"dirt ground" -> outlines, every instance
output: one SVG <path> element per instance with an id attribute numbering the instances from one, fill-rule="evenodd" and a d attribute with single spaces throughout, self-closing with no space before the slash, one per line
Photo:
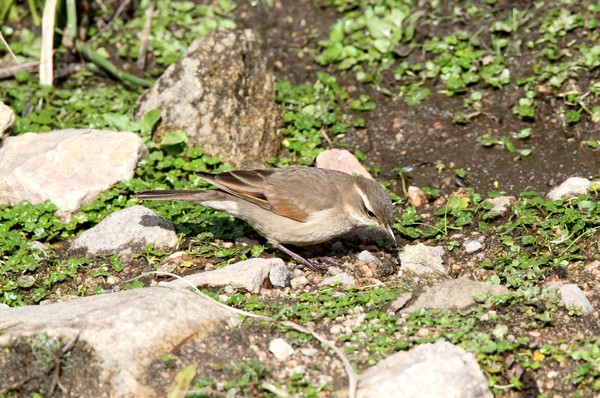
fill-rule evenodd
<path id="1" fill-rule="evenodd" d="M 237 13 L 240 26 L 253 29 L 261 34 L 267 55 L 277 77 L 299 83 L 314 81 L 316 69 L 335 74 L 342 89 L 368 93 L 376 104 L 376 109 L 359 115 L 366 119 L 366 129 L 353 130 L 340 142 L 366 153 L 367 164 L 381 167 L 381 179 L 392 179 L 398 176 L 391 169 L 408 167 L 412 170 L 409 181 L 411 185 L 441 188 L 449 192 L 461 186 L 474 188 L 476 192 L 503 191 L 513 195 L 528 189 L 544 193 L 570 176 L 590 177 L 599 174 L 600 152 L 581 145 L 582 140 L 599 136 L 598 125 L 584 120 L 575 126 L 565 126 L 555 115 L 556 100 L 550 95 L 541 93 L 543 106 L 537 109 L 535 120 L 523 121 L 510 111 L 523 92 L 513 79 L 509 86 L 499 90 L 489 87 L 480 88 L 485 94 L 481 114 L 466 124 L 452 123 L 452 114 L 462 111 L 464 96 L 449 97 L 438 92 L 444 87 L 440 80 L 425 83 L 433 94 L 425 102 L 417 106 L 408 106 L 398 97 L 391 97 L 356 81 L 353 73 L 337 71 L 334 66 L 324 70 L 312 58 L 319 50 L 318 41 L 327 38 L 330 28 L 339 16 L 332 8 L 319 7 L 315 1 L 297 1 L 275 1 L 273 8 L 258 1 L 255 6 L 240 1 Z M 513 162 L 514 155 L 498 147 L 484 148 L 476 139 L 488 131 L 498 136 L 531 127 L 533 133 L 526 143 L 534 149 L 533 155 Z M 417 29 L 416 38 L 423 39 L 449 34 L 459 29 L 472 33 L 478 32 L 484 20 L 455 21 L 450 19 L 434 28 L 429 26 Z M 510 69 L 525 74 L 535 62 L 533 51 L 524 49 L 519 57 L 512 58 Z M 519 8 L 519 2 L 501 1 L 493 8 L 497 13 L 508 18 L 514 8 Z M 391 71 L 384 79 L 382 86 L 395 87 Z M 455 168 L 467 169 L 467 178 L 459 179 L 454 172 Z M 486 30 L 482 30 L 480 36 L 484 46 L 491 46 Z M 439 162 L 449 166 L 441 174 L 436 167 Z M 420 58 L 419 51 L 412 51 L 408 60 Z M 524 37 L 523 41 L 538 38 L 532 33 L 531 37 Z M 527 7 L 527 2 L 520 2 L 522 9 Z M 595 78 L 600 73 L 596 67 Z"/>

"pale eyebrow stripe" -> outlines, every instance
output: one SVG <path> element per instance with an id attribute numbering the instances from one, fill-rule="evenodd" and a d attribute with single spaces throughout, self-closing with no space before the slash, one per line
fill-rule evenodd
<path id="1" fill-rule="evenodd" d="M 373 207 L 369 200 L 367 196 L 361 188 L 356 184 L 354 184 L 354 186 L 359 195 L 362 199 L 367 209 L 368 210 L 373 211 Z"/>

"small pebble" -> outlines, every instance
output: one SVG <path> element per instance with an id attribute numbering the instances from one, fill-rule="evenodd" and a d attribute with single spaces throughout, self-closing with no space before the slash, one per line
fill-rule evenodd
<path id="1" fill-rule="evenodd" d="M 294 353 L 293 347 L 282 338 L 276 338 L 269 343 L 269 350 L 277 359 L 281 361 L 285 360 Z"/>
<path id="2" fill-rule="evenodd" d="M 413 205 L 415 208 L 419 208 L 423 206 L 428 203 L 427 197 L 423 191 L 419 188 L 414 186 L 409 186 L 407 192 L 408 199 L 409 203 Z"/>
<path id="3" fill-rule="evenodd" d="M 345 329 L 346 329 L 343 325 L 337 324 L 335 325 L 333 325 L 330 329 L 330 333 L 334 335 L 345 333 Z"/>
<path id="4" fill-rule="evenodd" d="M 484 247 L 483 243 L 482 243 L 477 240 L 469 240 L 463 243 L 464 250 L 465 248 L 466 253 L 471 254 L 476 252 L 484 248 Z"/>
<path id="5" fill-rule="evenodd" d="M 377 266 L 381 266 L 382 264 L 381 260 L 374 255 L 370 252 L 366 250 L 363 250 L 358 254 L 357 259 L 367 264 L 371 263 L 372 262 L 376 264 Z"/>
<path id="6" fill-rule="evenodd" d="M 305 276 L 299 276 L 292 279 L 291 278 L 290 285 L 293 290 L 300 289 L 307 285 L 308 285 L 309 281 L 308 280 Z"/>
<path id="7" fill-rule="evenodd" d="M 306 356 L 307 357 L 313 357 L 317 355 L 318 355 L 319 352 L 320 351 L 315 348 L 302 348 L 300 351 L 302 355 Z"/>
<path id="8" fill-rule="evenodd" d="M 292 274 L 284 264 L 279 264 L 272 267 L 269 273 L 269 280 L 274 287 L 279 288 L 285 288 L 293 276 Z"/>

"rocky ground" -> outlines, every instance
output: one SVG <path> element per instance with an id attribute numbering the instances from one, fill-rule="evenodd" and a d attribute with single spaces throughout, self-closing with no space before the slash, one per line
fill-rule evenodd
<path id="1" fill-rule="evenodd" d="M 141 89 L 114 94 L 112 85 L 87 107 L 77 84 L 101 85 L 84 73 L 60 84 L 53 96 L 40 98 L 21 93 L 14 81 L 3 82 L 0 120 L 8 124 L 0 152 L 0 239 L 3 303 L 0 314 L 0 396 L 294 396 L 325 397 L 357 396 L 594 397 L 600 392 L 600 286 L 598 174 L 598 93 L 597 6 L 592 3 L 515 4 L 511 2 L 411 3 L 401 41 L 382 59 L 360 59 L 362 29 L 387 23 L 382 16 L 353 31 L 353 23 L 369 12 L 348 2 L 274 1 L 220 6 L 212 16 L 194 19 L 187 31 L 168 27 L 182 38 L 209 19 L 224 26 L 235 24 L 238 30 L 216 32 L 193 44 L 185 57 L 158 76 L 168 49 L 156 42 L 145 77 L 159 79 L 138 101 Z M 334 242 L 299 251 L 327 269 L 322 272 L 306 269 L 271 247 L 247 225 L 225 214 L 182 203 L 140 203 L 133 192 L 153 188 L 197 189 L 203 186 L 192 173 L 238 167 L 312 165 L 316 162 L 376 177 L 389 191 L 395 205 L 396 248 L 376 231 L 359 231 Z M 329 31 L 341 18 L 348 18 L 344 46 L 355 46 L 354 70 L 339 67 L 345 59 L 315 59 L 337 36 Z M 127 53 L 126 27 L 114 22 L 116 42 L 105 39 L 111 54 Z M 186 4 L 177 5 L 157 3 L 155 27 L 166 10 L 192 13 Z M 115 20 L 131 21 L 138 31 L 144 13 L 134 7 Z M 322 152 L 329 148 L 349 148 L 369 170 L 364 170 L 349 152 Z M 387 13 L 393 15 L 409 5 L 396 4 Z M 22 87 L 37 84 L 17 75 Z M 74 52 L 65 52 L 60 59 L 70 62 Z M 90 117 L 103 106 L 103 118 Z M 151 108 L 162 108 L 161 121 Z"/>

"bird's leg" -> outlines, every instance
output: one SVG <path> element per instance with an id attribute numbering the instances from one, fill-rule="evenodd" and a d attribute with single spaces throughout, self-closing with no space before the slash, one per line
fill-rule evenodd
<path id="1" fill-rule="evenodd" d="M 315 271 L 322 272 L 328 268 L 315 265 L 306 259 L 295 253 L 289 249 L 285 247 L 278 242 L 270 241 L 271 245 L 275 248 L 285 253 L 302 264 L 306 266 Z"/>

